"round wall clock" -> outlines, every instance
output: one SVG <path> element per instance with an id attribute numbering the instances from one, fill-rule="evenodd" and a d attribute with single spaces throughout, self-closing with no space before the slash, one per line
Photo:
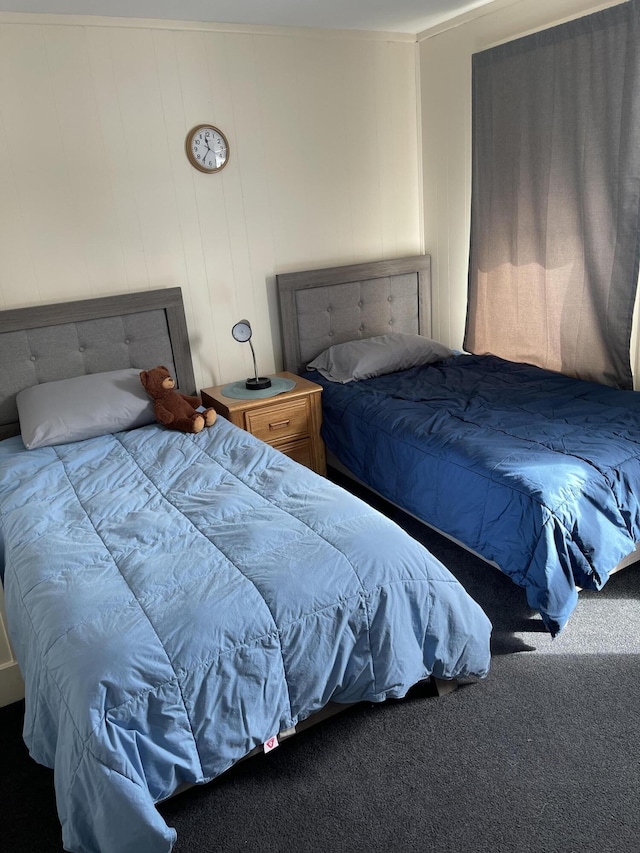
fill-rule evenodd
<path id="1" fill-rule="evenodd" d="M 196 126 L 188 133 L 185 144 L 187 157 L 195 168 L 206 173 L 212 173 L 220 171 L 227 163 L 229 158 L 229 144 L 224 134 L 216 127 L 204 124 Z"/>

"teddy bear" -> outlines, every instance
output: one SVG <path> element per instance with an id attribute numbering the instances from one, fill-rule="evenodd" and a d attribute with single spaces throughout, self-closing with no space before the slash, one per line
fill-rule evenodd
<path id="1" fill-rule="evenodd" d="M 160 365 L 148 371 L 141 371 L 140 376 L 141 382 L 150 398 L 154 401 L 154 413 L 157 421 L 170 429 L 174 429 L 187 433 L 198 433 L 205 427 L 211 426 L 216 418 L 216 411 L 212 407 L 200 412 L 196 410 L 201 404 L 200 397 L 184 395 L 174 390 L 176 384 L 165 366 Z"/>

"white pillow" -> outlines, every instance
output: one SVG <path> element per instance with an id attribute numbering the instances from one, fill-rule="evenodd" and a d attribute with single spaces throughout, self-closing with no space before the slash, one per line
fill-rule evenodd
<path id="1" fill-rule="evenodd" d="M 453 355 L 452 349 L 423 336 L 400 333 L 391 333 L 380 336 L 357 340 L 335 345 L 326 350 L 310 362 L 307 367 L 316 370 L 323 376 L 331 381 L 342 383 L 361 380 L 435 362 Z"/>
<path id="2" fill-rule="evenodd" d="M 154 422 L 155 418 L 153 404 L 140 382 L 140 369 L 129 368 L 122 370 L 91 374 L 35 385 L 22 390 L 16 396 L 22 438 L 26 448 L 31 449 L 82 440 L 137 427 Z"/>

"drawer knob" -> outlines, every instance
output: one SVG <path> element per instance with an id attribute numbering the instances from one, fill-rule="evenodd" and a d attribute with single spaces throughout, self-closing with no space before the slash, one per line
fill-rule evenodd
<path id="1" fill-rule="evenodd" d="M 290 419 L 286 419 L 288 420 L 285 420 L 269 424 L 269 429 L 272 430 L 280 429 L 289 425 L 290 423 Z"/>

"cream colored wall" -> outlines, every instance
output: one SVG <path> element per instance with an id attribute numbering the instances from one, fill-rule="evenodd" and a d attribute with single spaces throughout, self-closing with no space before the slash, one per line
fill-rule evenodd
<path id="1" fill-rule="evenodd" d="M 462 343 L 466 314 L 466 307 L 471 193 L 471 54 L 492 46 L 617 3 L 595 3 L 588 0 L 497 0 L 492 4 L 419 36 L 420 88 L 421 99 L 425 251 L 431 253 L 434 285 L 434 335 L 450 346 L 459 347 Z M 633 347 L 633 359 L 637 360 L 637 346 Z"/>
<path id="2" fill-rule="evenodd" d="M 261 373 L 281 368 L 275 273 L 417 253 L 422 250 L 415 38 L 374 34 L 216 26 L 122 19 L 0 14 L 0 306 L 5 308 L 177 285 L 183 289 L 198 384 L 232 381 L 251 373 L 250 348 L 234 343 L 229 334 L 233 322 L 247 316 L 254 326 L 254 343 Z M 202 121 L 218 125 L 229 138 L 232 159 L 220 174 L 202 175 L 187 163 L 183 144 L 188 130 Z"/>

